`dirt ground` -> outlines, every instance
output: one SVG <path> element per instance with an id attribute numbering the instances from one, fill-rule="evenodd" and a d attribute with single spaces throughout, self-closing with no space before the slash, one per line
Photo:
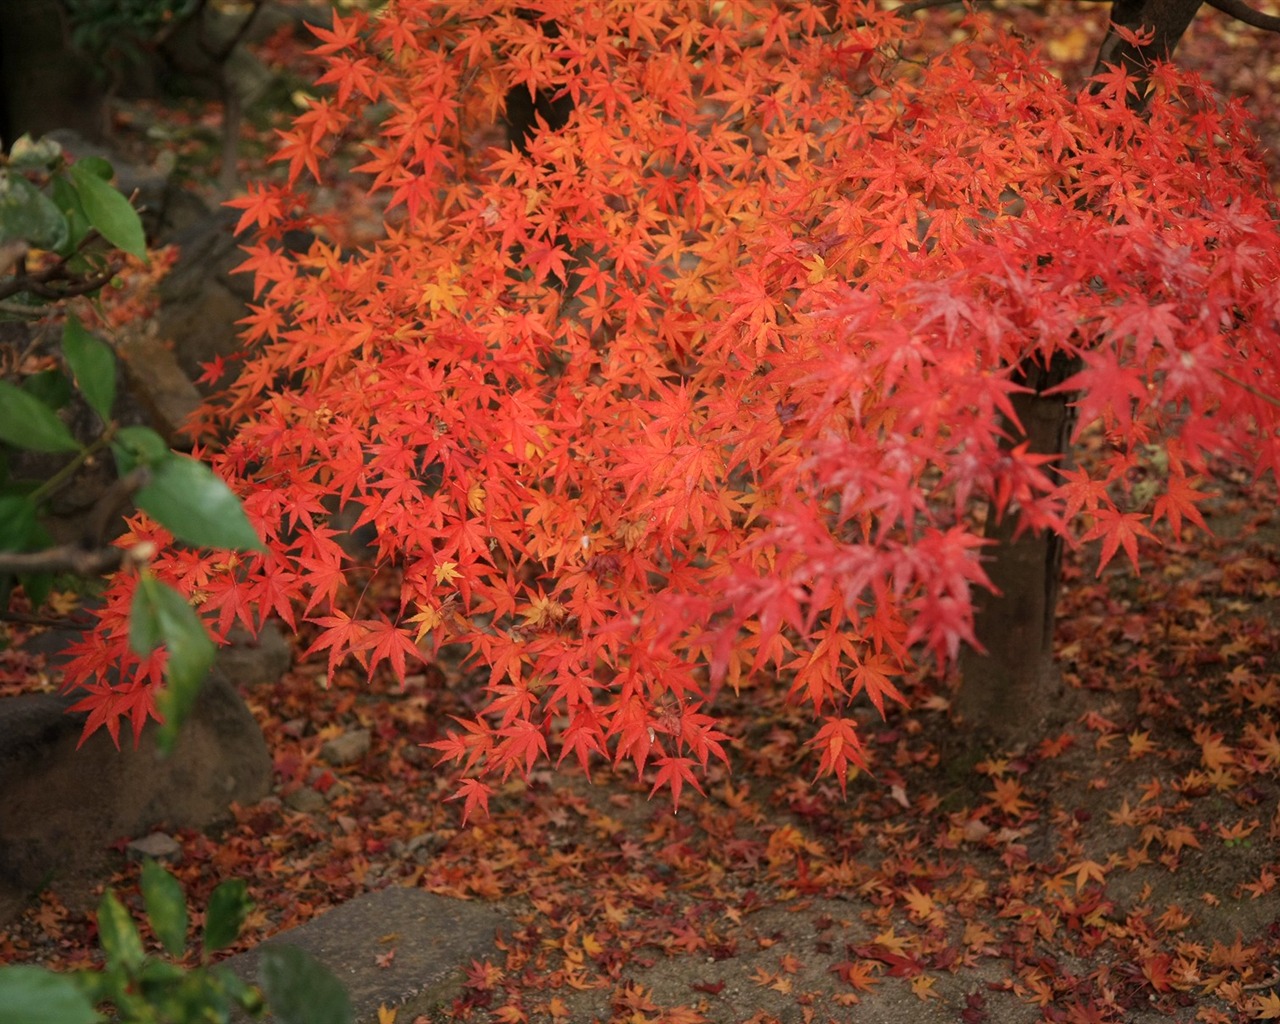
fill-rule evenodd
<path id="1" fill-rule="evenodd" d="M 808 723 L 766 687 L 746 692 L 722 710 L 734 739 L 731 770 L 713 769 L 703 797 L 688 793 L 679 811 L 630 777 L 543 771 L 502 791 L 487 822 L 462 828 L 451 777 L 436 771 L 426 745 L 474 707 L 475 684 L 458 664 L 441 664 L 398 685 L 344 674 L 323 690 L 324 665 L 299 657 L 285 678 L 245 693 L 274 750 L 275 794 L 215 832 L 172 831 L 184 853 L 174 868 L 198 907 L 224 878 L 246 877 L 256 904 L 241 949 L 369 890 L 396 883 L 499 905 L 518 923 L 486 961 L 469 964 L 460 998 L 409 1024 L 609 1021 L 621 1024 L 853 1021 L 875 1024 L 1198 1021 L 1211 1024 L 1280 1018 L 1280 627 L 1280 521 L 1274 488 L 1234 478 L 1208 521 L 1216 536 L 1154 550 L 1140 579 L 1118 560 L 1097 579 L 1087 552 L 1068 561 L 1057 650 L 1066 688 L 1047 728 L 1016 749 L 975 754 L 948 715 L 948 685 L 924 675 L 910 689 L 914 710 L 864 718 L 873 771 L 850 780 L 847 797 L 830 780 L 814 785 Z M 119 843 L 105 872 L 58 878 L 0 938 L 0 960 L 71 968 L 96 962 L 93 909 L 105 883 L 138 909 L 138 870 Z M 1267 119 L 1259 131 L 1275 151 L 1276 41 L 1268 34 L 1242 44 L 1227 19 L 1206 13 L 1178 52 Z M 1003 3 L 1001 9 L 1044 20 L 1026 28 L 1066 64 L 1091 65 L 1103 16 L 1078 24 Z M 321 754 L 325 741 L 368 728 L 370 750 L 351 764 L 330 765 Z M 196 118 L 182 160 L 211 146 Z"/>
<path id="2" fill-rule="evenodd" d="M 406 689 L 348 678 L 326 691 L 315 684 L 324 667 L 300 661 L 279 683 L 247 694 L 275 752 L 276 794 L 214 835 L 178 831 L 184 857 L 175 869 L 199 905 L 222 878 L 246 877 L 257 902 L 245 946 L 365 891 L 399 883 L 499 905 L 517 922 L 488 959 L 468 965 L 462 995 L 449 1006 L 398 1024 L 445 1021 L 782 1022 L 828 1021 L 1105 1024 L 1162 1019 L 1211 1023 L 1280 1018 L 1280 736 L 1280 672 L 1275 615 L 1280 578 L 1280 524 L 1274 492 L 1235 480 L 1209 520 L 1216 538 L 1157 549 L 1140 579 L 1118 563 L 1101 574 L 1077 559 L 1067 569 L 1058 654 L 1066 689 L 1046 731 L 1014 750 L 975 755 L 948 716 L 946 687 L 916 680 L 912 712 L 865 720 L 873 773 L 852 779 L 845 799 L 831 781 L 812 784 L 816 761 L 804 750 L 807 723 L 766 688 L 743 692 L 726 712 L 735 741 L 732 771 L 716 770 L 678 811 L 630 778 L 542 770 L 503 789 L 487 822 L 462 828 L 448 777 L 435 772 L 426 744 L 471 706 L 475 686 L 452 664 L 415 676 Z M 56 881 L 0 941 L 0 960 L 72 966 L 93 961 L 92 907 L 104 878 Z M 321 756 L 324 743 L 360 727 L 372 732 L 369 753 L 343 767 Z M 137 867 L 118 854 L 111 884 L 137 907 Z"/>

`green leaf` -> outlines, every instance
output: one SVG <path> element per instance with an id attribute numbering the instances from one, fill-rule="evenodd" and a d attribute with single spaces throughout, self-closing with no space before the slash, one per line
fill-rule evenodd
<path id="1" fill-rule="evenodd" d="M 169 651 L 165 669 L 165 685 L 157 697 L 157 708 L 164 720 L 157 736 L 157 744 L 162 753 L 170 752 L 182 725 L 190 714 L 213 662 L 216 649 L 197 613 L 180 593 L 145 572 L 139 578 L 132 602 L 130 618 L 130 647 L 142 658 L 161 644 Z"/>
<path id="2" fill-rule="evenodd" d="M 93 1024 L 104 1019 L 94 1009 L 88 998 L 71 976 L 55 974 L 47 970 L 29 965 L 0 966 L 0 1024 Z"/>
<path id="3" fill-rule="evenodd" d="M 148 959 L 135 974 L 136 987 L 148 1002 L 154 1006 L 161 1002 L 162 997 L 167 996 L 164 1001 L 171 1004 L 174 996 L 185 987 L 191 987 L 191 979 L 194 974 L 196 982 L 200 980 L 199 972 L 190 972 L 178 965 L 162 959 Z"/>
<path id="4" fill-rule="evenodd" d="M 76 251 L 90 230 L 88 217 L 77 193 L 65 174 L 57 174 L 52 180 L 52 195 L 53 201 L 65 217 L 69 233 L 67 241 L 55 250 L 61 255 L 66 256 Z"/>
<path id="5" fill-rule="evenodd" d="M 241 879 L 234 879 L 221 883 L 211 894 L 207 909 L 203 943 L 203 950 L 206 956 L 231 944 L 238 936 L 252 905 L 247 893 L 246 883 Z"/>
<path id="6" fill-rule="evenodd" d="M 50 538 L 39 522 L 37 506 L 27 496 L 15 494 L 0 495 L 0 551 L 22 552 L 36 550 L 49 544 Z"/>
<path id="7" fill-rule="evenodd" d="M 57 250 L 66 243 L 69 233 L 67 219 L 55 203 L 19 174 L 0 169 L 0 243 L 23 239 L 36 249 Z"/>
<path id="8" fill-rule="evenodd" d="M 52 573 L 43 572 L 39 573 L 27 574 L 18 578 L 25 594 L 33 610 L 37 610 L 43 607 L 53 590 L 54 578 Z"/>
<path id="9" fill-rule="evenodd" d="M 141 875 L 141 888 L 150 925 L 166 951 L 171 957 L 180 958 L 185 951 L 188 923 L 188 917 L 185 899 L 181 886 L 177 879 L 154 860 L 148 860 L 143 867 Z"/>
<path id="10" fill-rule="evenodd" d="M 175 968 L 180 976 L 164 988 L 163 1012 L 162 1021 L 224 1023 L 230 1019 L 234 1006 L 233 1000 L 219 980 L 201 968 L 185 972 Z"/>
<path id="11" fill-rule="evenodd" d="M 101 944 L 106 955 L 108 966 L 131 972 L 137 969 L 146 957 L 137 927 L 124 907 L 109 889 L 103 896 L 98 909 L 98 926 Z"/>
<path id="12" fill-rule="evenodd" d="M 88 161 L 81 160 L 69 169 L 70 178 L 90 223 L 109 243 L 126 252 L 146 260 L 145 236 L 139 215 L 126 198 L 98 175 Z"/>
<path id="13" fill-rule="evenodd" d="M 248 521 L 238 498 L 208 467 L 190 457 L 174 455 L 155 466 L 151 482 L 136 494 L 134 503 L 179 539 L 193 545 L 222 548 L 263 550 L 263 546 Z"/>
<path id="14" fill-rule="evenodd" d="M 81 448 L 68 429 L 49 407 L 19 388 L 5 381 L 0 381 L 0 439 L 25 449 L 44 452 L 76 452 Z"/>
<path id="15" fill-rule="evenodd" d="M 25 378 L 20 385 L 22 390 L 53 410 L 61 409 L 69 402 L 74 390 L 67 376 L 60 369 L 51 368 L 33 374 Z"/>
<path id="16" fill-rule="evenodd" d="M 85 156 L 77 159 L 75 166 L 79 167 L 81 171 L 90 173 L 105 182 L 110 183 L 114 175 L 114 168 L 108 160 L 100 156 Z"/>
<path id="17" fill-rule="evenodd" d="M 267 944 L 262 947 L 259 974 L 269 1010 L 277 1024 L 351 1024 L 353 1015 L 349 997 L 339 980 L 321 964 L 301 949 L 287 945 Z"/>
<path id="18" fill-rule="evenodd" d="M 110 420 L 116 392 L 116 364 L 114 354 L 108 346 L 85 329 L 72 313 L 64 326 L 62 338 L 63 351 L 77 385 L 94 411 L 106 422 Z"/>
<path id="19" fill-rule="evenodd" d="M 217 982 L 235 1004 L 256 1017 L 263 1009 L 263 1000 L 261 992 L 258 988 L 245 982 L 222 963 L 208 969 L 209 976 Z"/>
<path id="20" fill-rule="evenodd" d="M 112 451 L 115 456 L 119 473 L 123 475 L 140 464 L 154 466 L 166 460 L 171 454 L 170 448 L 161 436 L 150 428 L 139 426 L 127 426 L 119 429 L 112 444 Z"/>

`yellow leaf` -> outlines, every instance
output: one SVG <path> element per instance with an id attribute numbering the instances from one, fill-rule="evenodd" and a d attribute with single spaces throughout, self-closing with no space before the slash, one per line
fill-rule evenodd
<path id="1" fill-rule="evenodd" d="M 540 595 L 531 602 L 529 609 L 523 612 L 524 624 L 535 628 L 562 620 L 567 613 L 566 607 L 559 602 L 545 596 Z"/>
<path id="2" fill-rule="evenodd" d="M 994 945 L 998 936 L 980 921 L 974 920 L 965 923 L 962 940 L 966 947 L 977 950 L 994 952 Z"/>
<path id="3" fill-rule="evenodd" d="M 433 571 L 436 581 L 439 583 L 451 582 L 461 576 L 461 573 L 457 571 L 457 563 L 453 561 L 444 561 L 435 567 Z"/>
<path id="4" fill-rule="evenodd" d="M 1280 1019 L 1280 998 L 1274 990 L 1263 996 L 1256 996 L 1252 1001 L 1252 1015 L 1254 1019 L 1265 1020 L 1271 1020 Z"/>
<path id="5" fill-rule="evenodd" d="M 1164 846 L 1176 853 L 1181 851 L 1182 847 L 1189 846 L 1199 850 L 1200 844 L 1188 825 L 1176 825 L 1165 830 L 1162 839 Z"/>
<path id="6" fill-rule="evenodd" d="M 1073 27 L 1067 31 L 1059 33 L 1054 33 L 1047 43 L 1046 48 L 1050 56 L 1055 63 L 1064 63 L 1081 59 L 1092 44 L 1089 34 L 1079 27 Z"/>
<path id="7" fill-rule="evenodd" d="M 473 484 L 469 489 L 467 495 L 467 503 L 470 510 L 474 513 L 478 514 L 483 511 L 487 494 L 483 486 L 479 484 Z"/>
<path id="8" fill-rule="evenodd" d="M 1222 734 L 1213 732 L 1207 726 L 1198 726 L 1194 732 L 1194 739 L 1200 745 L 1202 753 L 1202 760 L 1205 767 L 1211 771 L 1226 767 L 1235 763 L 1235 756 L 1225 743 Z"/>
<path id="9" fill-rule="evenodd" d="M 757 966 L 755 970 L 751 976 L 751 980 L 761 987 L 766 987 L 772 984 L 777 977 L 762 966 Z"/>
<path id="10" fill-rule="evenodd" d="M 1083 860 L 1070 866 L 1063 872 L 1064 876 L 1074 874 L 1076 891 L 1080 892 L 1090 879 L 1105 885 L 1105 877 L 1108 867 L 1093 860 Z"/>
<path id="11" fill-rule="evenodd" d="M 378 1009 L 378 1024 L 395 1024 L 397 1012 L 395 1008 L 388 1008 L 385 1004 L 381 1004 Z"/>
<path id="12" fill-rule="evenodd" d="M 460 274 L 458 266 L 454 263 L 450 263 L 440 269 L 435 279 L 424 286 L 418 304 L 428 306 L 432 313 L 438 313 L 442 309 L 452 313 L 458 313 L 458 300 L 467 297 L 467 291 L 458 283 Z"/>
<path id="13" fill-rule="evenodd" d="M 439 313 L 442 309 L 450 313 L 457 313 L 458 309 L 457 300 L 466 296 L 466 291 L 456 284 L 434 282 L 424 286 L 419 299 L 420 304 L 428 307 L 432 313 Z"/>
<path id="14" fill-rule="evenodd" d="M 911 987 L 916 997 L 921 1000 L 936 999 L 941 999 L 940 995 L 932 990 L 936 979 L 934 977 L 926 975 L 921 975 L 911 980 Z"/>
<path id="15" fill-rule="evenodd" d="M 1133 732 L 1128 735 L 1129 751 L 1128 756 L 1130 760 L 1155 752 L 1157 748 L 1151 741 L 1149 732 Z"/>
<path id="16" fill-rule="evenodd" d="M 419 604 L 419 613 L 406 620 L 410 623 L 418 623 L 418 628 L 415 638 L 415 643 L 420 643 L 428 633 L 439 625 L 442 620 L 439 614 L 433 608 Z"/>
<path id="17" fill-rule="evenodd" d="M 1012 817 L 1017 817 L 1029 810 L 1031 805 L 1021 797 L 1023 790 L 1019 781 L 1015 778 L 994 778 L 994 789 L 987 792 L 994 804 L 1001 810 Z"/>
<path id="18" fill-rule="evenodd" d="M 1108 817 L 1111 824 L 1119 826 L 1135 826 L 1139 823 L 1139 819 L 1130 806 L 1126 796 L 1125 797 L 1119 810 L 1108 813 Z"/>
<path id="19" fill-rule="evenodd" d="M 916 920 L 928 919 L 935 911 L 936 906 L 931 896 L 920 891 L 915 885 L 911 885 L 904 894 L 908 909 L 908 913 Z"/>
<path id="20" fill-rule="evenodd" d="M 909 938 L 897 936 L 892 926 L 873 937 L 873 943 L 882 946 L 887 950 L 898 955 L 905 955 Z"/>

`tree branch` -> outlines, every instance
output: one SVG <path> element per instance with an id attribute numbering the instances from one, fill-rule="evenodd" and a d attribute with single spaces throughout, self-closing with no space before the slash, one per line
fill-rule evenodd
<path id="1" fill-rule="evenodd" d="M 1269 31 L 1280 32 L 1280 18 L 1254 9 L 1242 0 L 1204 0 L 1208 5 L 1225 14 L 1250 26 Z M 913 0 L 895 9 L 894 13 L 906 16 L 931 8 L 959 4 L 964 0 Z M 1107 2 L 1107 0 L 1079 0 L 1079 2 Z"/>
<path id="2" fill-rule="evenodd" d="M 1208 5 L 1250 26 L 1273 32 L 1280 32 L 1280 17 L 1273 16 L 1256 10 L 1249 6 L 1241 0 L 1206 0 Z"/>
<path id="3" fill-rule="evenodd" d="M 140 465 L 114 482 L 97 500 L 90 518 L 89 528 L 82 541 L 31 552 L 0 552 L 0 576 L 52 572 L 72 572 L 85 578 L 116 570 L 133 552 L 110 546 L 106 538 L 113 518 L 129 504 L 134 494 L 150 481 L 150 470 Z"/>
<path id="4" fill-rule="evenodd" d="M 18 258 L 15 271 L 11 279 L 0 282 L 0 301 L 13 295 L 27 292 L 46 299 L 57 300 L 89 293 L 104 286 L 120 271 L 120 264 L 109 260 L 105 270 L 97 276 L 87 277 L 72 274 L 66 269 L 67 258 L 63 257 L 51 267 L 35 273 L 27 272 L 25 255 Z M 63 288 L 50 288 L 50 284 L 56 281 L 70 282 Z"/>
<path id="5" fill-rule="evenodd" d="M 89 523 L 89 530 L 85 536 L 87 541 L 100 547 L 105 547 L 112 522 L 132 501 L 134 494 L 151 482 L 151 472 L 147 466 L 138 466 L 111 484 L 96 502 Z"/>
<path id="6" fill-rule="evenodd" d="M 118 569 L 128 552 L 119 548 L 86 548 L 77 543 L 71 543 L 33 552 L 0 552 L 0 575 L 26 575 L 50 572 L 69 572 L 86 577 L 95 576 Z"/>

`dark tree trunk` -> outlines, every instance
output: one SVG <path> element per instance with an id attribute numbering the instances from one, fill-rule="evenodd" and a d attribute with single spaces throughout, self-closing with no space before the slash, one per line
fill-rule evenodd
<path id="1" fill-rule="evenodd" d="M 1058 691 L 1058 677 L 1052 658 L 1053 625 L 1058 595 L 1063 542 L 1055 534 L 1026 532 L 1017 537 L 1018 514 L 1012 509 L 1005 516 L 988 518 L 984 536 L 993 542 L 987 572 L 997 592 L 978 594 L 975 633 L 986 654 L 966 648 L 961 657 L 962 686 L 954 706 L 965 722 L 995 740 L 1009 740 L 1042 721 Z M 1025 442 L 1032 453 L 1067 455 L 1074 416 L 1066 394 L 1042 394 L 1076 373 L 1075 360 L 1059 353 L 1047 367 L 1025 363 L 1016 376 L 1016 382 L 1034 390 L 1012 398 L 1014 409 L 1025 433 L 1019 434 L 1014 424 L 1007 424 L 1006 448 Z"/>
<path id="2" fill-rule="evenodd" d="M 1100 49 L 1095 71 L 1101 71 L 1105 65 L 1121 65 L 1140 78 L 1144 77 L 1152 61 L 1167 61 L 1202 4 L 1202 0 L 1117 0 L 1112 6 L 1111 16 L 1112 26 Z M 1154 37 L 1148 46 L 1137 47 L 1122 40 L 1114 31 L 1117 25 L 1134 30 L 1145 28 L 1154 31 Z"/>
<path id="3" fill-rule="evenodd" d="M 573 111 L 573 100 L 567 95 L 555 96 L 539 89 L 531 95 L 527 88 L 517 87 L 508 91 L 505 100 L 504 118 L 509 146 L 527 155 L 529 141 L 537 129 L 539 120 L 545 123 L 548 130 L 558 130 L 566 125 Z M 537 13 L 525 8 L 517 8 L 516 15 L 523 20 L 538 24 L 543 34 L 549 39 L 559 39 L 561 34 L 559 24 L 551 19 L 540 18 Z"/>
<path id="4" fill-rule="evenodd" d="M 960 660 L 962 683 L 954 703 L 955 710 L 972 732 L 994 742 L 1009 742 L 1034 732 L 1054 706 L 1061 686 L 1052 656 L 1053 627 L 1059 589 L 1062 543 L 1057 536 L 1027 532 L 1015 539 L 1016 513 L 987 523 L 985 536 L 994 542 L 986 569 L 998 593 L 977 595 L 975 634 L 986 653 L 965 649 Z M 1141 80 L 1154 60 L 1168 60 L 1201 4 L 1201 0 L 1117 0 L 1112 7 L 1112 27 L 1099 52 L 1097 71 L 1108 64 L 1123 65 Z M 1064 465 L 1068 460 L 1071 429 L 1070 395 L 1041 395 L 1073 374 L 1071 360 L 1058 356 L 1049 366 L 1023 365 L 1016 379 L 1037 393 L 1017 396 L 1012 402 L 1026 432 L 1021 436 L 1011 427 L 1010 445 L 1027 442 L 1030 453 L 1059 456 Z M 1124 41 L 1114 32 L 1117 24 L 1130 29 L 1148 28 L 1155 32 L 1150 44 L 1141 48 Z M 1134 102 L 1141 107 L 1144 100 L 1141 88 Z"/>
<path id="5" fill-rule="evenodd" d="M 67 47 L 59 5 L 53 0 L 0 0 L 0 131 L 6 150 L 15 138 L 26 132 L 37 137 L 57 128 L 71 129 L 87 139 L 100 139 L 104 134 L 103 84 L 94 74 L 90 63 Z"/>

